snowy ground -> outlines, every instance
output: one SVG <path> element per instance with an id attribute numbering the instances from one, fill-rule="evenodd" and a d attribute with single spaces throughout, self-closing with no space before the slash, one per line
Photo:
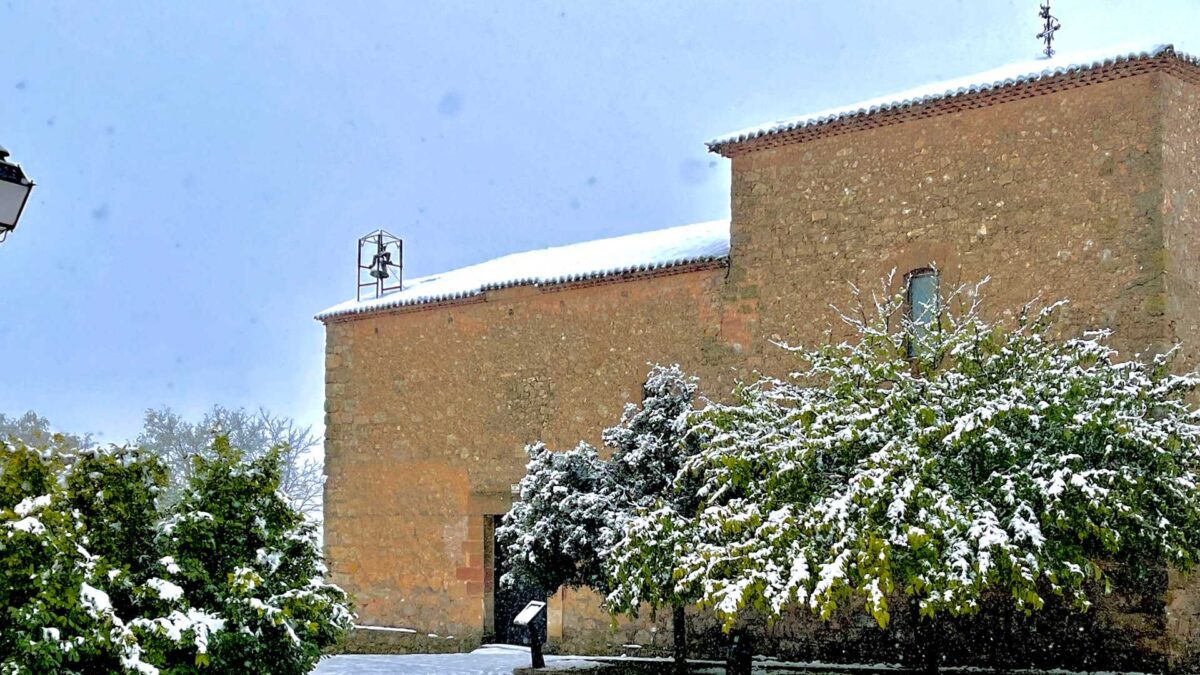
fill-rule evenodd
<path id="1" fill-rule="evenodd" d="M 510 675 L 515 667 L 531 665 L 528 649 L 504 645 L 488 645 L 467 654 L 401 655 L 348 655 L 336 656 L 322 661 L 312 675 L 371 675 L 394 674 L 419 675 Z M 546 656 L 547 664 L 564 665 L 586 668 L 587 662 L 569 657 Z"/>
<path id="2" fill-rule="evenodd" d="M 506 645 L 486 645 L 470 653 L 462 654 L 379 655 L 341 655 L 323 661 L 311 675 L 374 675 L 391 674 L 424 675 L 510 675 L 515 667 L 531 665 L 528 648 Z M 860 675 L 885 672 L 895 668 L 887 665 L 835 666 L 842 674 L 827 670 L 830 665 L 817 663 L 803 664 L 787 663 L 756 657 L 754 675 L 766 675 L 770 673 L 808 673 L 810 667 L 816 666 L 816 671 L 829 675 Z M 582 675 L 600 665 L 577 656 L 551 656 L 546 657 L 547 666 L 566 667 L 579 670 Z M 724 675 L 724 667 L 715 662 L 692 662 L 701 666 L 695 672 L 699 675 Z M 661 658 L 631 658 L 630 661 L 666 661 Z"/>

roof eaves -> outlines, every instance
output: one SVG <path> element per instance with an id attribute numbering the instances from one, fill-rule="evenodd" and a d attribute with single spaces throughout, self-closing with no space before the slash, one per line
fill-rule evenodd
<path id="1" fill-rule="evenodd" d="M 362 315 L 457 302 L 481 296 L 491 291 L 520 286 L 552 287 L 602 279 L 620 277 L 669 270 L 675 271 L 679 268 L 728 261 L 728 255 L 715 256 L 710 255 L 675 259 L 671 261 L 634 265 L 600 271 L 544 278 L 528 277 L 489 283 L 471 291 L 402 299 L 392 302 L 386 301 L 323 311 L 315 315 L 314 319 L 323 322 Z"/>
<path id="2" fill-rule="evenodd" d="M 1200 58 L 1175 50 L 1173 44 L 1162 44 L 1150 49 L 1129 52 L 1087 62 L 1074 62 L 1013 77 L 975 83 L 925 95 L 897 99 L 862 107 L 852 104 L 832 113 L 798 117 L 773 124 L 731 133 L 705 143 L 709 151 L 729 157 L 731 147 L 766 137 L 775 136 L 799 130 L 809 130 L 839 122 L 846 122 L 874 115 L 986 92 L 1032 82 L 1070 75 L 1074 73 L 1113 66 L 1124 62 L 1146 60 L 1162 57 L 1169 57 L 1200 67 Z"/>

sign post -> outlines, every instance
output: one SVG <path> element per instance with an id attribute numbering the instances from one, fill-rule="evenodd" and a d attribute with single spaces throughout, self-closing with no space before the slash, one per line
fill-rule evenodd
<path id="1" fill-rule="evenodd" d="M 532 664 L 532 668 L 537 669 L 544 668 L 545 664 L 539 632 L 533 623 L 536 617 L 544 610 L 546 603 L 541 601 L 530 601 L 513 620 L 513 625 L 526 627 L 529 633 L 529 640 Z"/>

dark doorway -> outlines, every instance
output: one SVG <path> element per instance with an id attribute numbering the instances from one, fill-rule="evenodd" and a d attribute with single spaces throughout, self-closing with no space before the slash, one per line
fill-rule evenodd
<path id="1" fill-rule="evenodd" d="M 537 600 L 544 601 L 546 596 L 538 589 L 519 582 L 508 588 L 502 581 L 502 577 L 508 570 L 506 553 L 503 548 L 495 544 L 494 533 L 500 524 L 501 516 L 494 516 L 493 539 L 494 576 L 495 583 L 494 600 L 494 621 L 495 639 L 497 643 L 520 645 L 529 645 L 527 629 L 511 625 L 512 621 L 521 610 L 531 601 Z M 546 614 L 544 610 L 534 623 L 543 644 L 546 639 Z"/>

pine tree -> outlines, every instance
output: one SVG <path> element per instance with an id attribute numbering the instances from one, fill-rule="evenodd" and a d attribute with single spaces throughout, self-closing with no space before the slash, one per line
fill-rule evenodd
<path id="1" fill-rule="evenodd" d="M 496 533 L 497 545 L 506 548 L 510 570 L 500 582 L 510 586 L 519 577 L 549 596 L 563 586 L 602 589 L 606 584 L 600 561 L 602 553 L 611 541 L 612 507 L 603 492 L 604 469 L 595 449 L 583 443 L 570 451 L 556 452 L 548 450 L 544 444 L 536 443 L 526 447 L 530 460 L 520 484 L 520 498 L 505 516 Z"/>
<path id="2" fill-rule="evenodd" d="M 641 405 L 628 404 L 618 425 L 604 430 L 601 437 L 613 454 L 607 462 L 600 459 L 595 449 L 585 443 L 567 452 L 552 452 L 540 443 L 529 446 L 530 461 L 520 485 L 520 500 L 513 505 L 497 532 L 498 545 L 505 546 L 512 569 L 501 583 L 512 583 L 518 576 L 549 594 L 563 587 L 588 587 L 606 596 L 606 604 L 612 612 L 636 614 L 643 604 L 672 607 L 677 669 L 686 670 L 686 620 L 684 609 L 694 596 L 680 592 L 671 575 L 676 566 L 672 537 L 681 521 L 693 518 L 698 501 L 694 484 L 678 474 L 685 463 L 699 451 L 699 443 L 690 432 L 690 421 L 697 384 L 676 366 L 653 366 L 644 385 Z"/>
<path id="3" fill-rule="evenodd" d="M 618 537 L 604 558 L 611 589 L 605 601 L 613 611 L 636 614 L 643 602 L 654 608 L 671 606 L 676 673 L 687 673 L 686 606 L 696 599 L 676 586 L 673 576 L 676 565 L 679 524 L 694 519 L 698 502 L 697 485 L 680 473 L 686 462 L 699 452 L 699 440 L 690 423 L 698 382 L 676 366 L 653 366 L 643 387 L 642 405 L 627 404 L 620 424 L 604 431 L 602 440 L 614 451 L 607 465 L 607 485 L 614 511 Z"/>

